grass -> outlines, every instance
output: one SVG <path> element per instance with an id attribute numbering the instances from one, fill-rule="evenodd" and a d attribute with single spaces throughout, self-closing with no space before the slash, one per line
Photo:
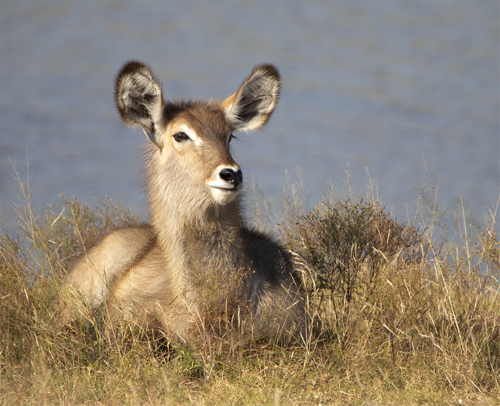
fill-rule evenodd
<path id="1" fill-rule="evenodd" d="M 130 404 L 197 404 L 327 405 L 440 404 L 458 405 L 499 404 L 500 396 L 500 238 L 497 229 L 497 210 L 491 211 L 488 225 L 478 226 L 461 208 L 448 226 L 433 192 L 422 193 L 421 205 L 411 223 L 401 223 L 373 198 L 358 198 L 352 191 L 341 197 L 331 197 L 311 210 L 305 210 L 300 190 L 286 189 L 279 216 L 270 206 L 254 207 L 252 221 L 258 225 L 273 219 L 277 231 L 290 248 L 307 288 L 308 309 L 313 334 L 304 345 L 283 348 L 271 343 L 251 343 L 244 346 L 208 335 L 199 343 L 187 345 L 165 345 L 165 338 L 156 339 L 131 327 L 117 332 L 124 338 L 111 347 L 99 328 L 89 328 L 83 324 L 61 329 L 56 325 L 53 304 L 70 260 L 90 246 L 115 226 L 140 222 L 142 214 L 106 201 L 97 202 L 94 207 L 64 198 L 61 207 L 49 207 L 43 214 L 36 214 L 30 204 L 28 185 L 21 182 L 21 190 L 28 204 L 17 209 L 22 223 L 17 232 L 3 232 L 0 242 L 0 404 Z"/>

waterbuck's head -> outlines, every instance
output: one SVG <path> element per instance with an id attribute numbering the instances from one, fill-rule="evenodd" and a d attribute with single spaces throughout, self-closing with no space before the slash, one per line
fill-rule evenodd
<path id="1" fill-rule="evenodd" d="M 272 113 L 279 97 L 280 81 L 278 72 L 273 65 L 257 65 L 234 94 L 221 103 L 209 102 L 165 102 L 162 95 L 162 88 L 149 67 L 141 63 L 133 61 L 126 64 L 119 73 L 116 80 L 115 95 L 116 103 L 121 117 L 128 125 L 141 127 L 151 142 L 151 157 L 148 169 L 149 175 L 149 187 L 153 200 L 161 199 L 163 205 L 189 207 L 191 211 L 202 204 L 216 206 L 225 205 L 234 200 L 243 184 L 242 170 L 231 156 L 230 144 L 234 131 L 248 131 L 261 128 L 267 121 Z"/>

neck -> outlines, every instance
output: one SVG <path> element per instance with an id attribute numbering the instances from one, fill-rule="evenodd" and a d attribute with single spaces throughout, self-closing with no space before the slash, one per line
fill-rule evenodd
<path id="1" fill-rule="evenodd" d="M 150 192 L 150 199 L 152 222 L 169 268 L 177 269 L 179 273 L 185 274 L 195 267 L 220 268 L 227 268 L 238 266 L 240 262 L 239 258 L 242 254 L 242 243 L 240 230 L 242 223 L 239 197 L 223 206 L 214 203 L 205 199 L 178 199 L 168 194 L 168 191 L 150 184 Z"/>

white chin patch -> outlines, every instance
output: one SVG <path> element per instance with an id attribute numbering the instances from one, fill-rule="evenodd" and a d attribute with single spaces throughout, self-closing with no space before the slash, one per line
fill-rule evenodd
<path id="1" fill-rule="evenodd" d="M 212 187 L 210 188 L 213 197 L 216 202 L 222 205 L 224 205 L 234 200 L 238 193 L 238 190 L 230 189 L 223 189 Z"/>

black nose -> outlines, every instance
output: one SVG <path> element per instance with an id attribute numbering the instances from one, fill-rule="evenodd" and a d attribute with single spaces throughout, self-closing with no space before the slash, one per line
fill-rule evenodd
<path id="1" fill-rule="evenodd" d="M 231 184 L 236 188 L 243 182 L 242 171 L 238 169 L 236 172 L 233 169 L 229 168 L 225 168 L 220 171 L 220 172 L 219 176 L 225 181 Z"/>

